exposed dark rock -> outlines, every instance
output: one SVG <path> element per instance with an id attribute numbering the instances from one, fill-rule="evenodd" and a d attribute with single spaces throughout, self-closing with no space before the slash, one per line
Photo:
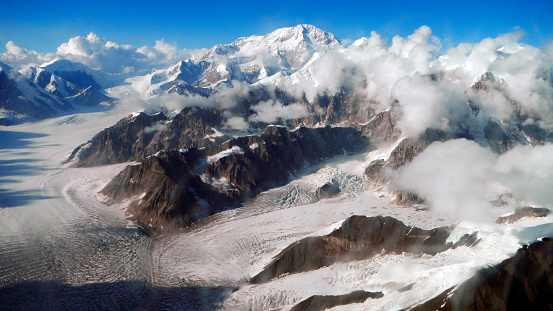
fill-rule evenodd
<path id="1" fill-rule="evenodd" d="M 414 307 L 409 310 L 469 310 L 473 311 L 488 310 L 553 310 L 553 304 L 553 251 L 553 238 L 543 238 L 542 240 L 523 247 L 512 257 L 495 266 L 479 270 L 476 275 L 463 283 L 455 289 L 451 288 L 445 291 L 434 298 L 420 305 Z"/>
<path id="2" fill-rule="evenodd" d="M 380 253 L 395 253 L 408 252 L 416 254 L 428 254 L 433 255 L 446 250 L 454 246 L 453 242 L 446 242 L 451 233 L 452 227 L 441 227 L 429 230 L 408 226 L 395 218 L 380 216 L 375 217 L 353 216 L 344 221 L 342 226 L 328 235 L 320 237 L 308 237 L 292 244 L 282 251 L 258 274 L 251 279 L 251 283 L 257 284 L 265 282 L 287 273 L 296 273 L 314 270 L 331 265 L 336 262 L 345 262 L 366 259 Z M 464 236 L 455 246 L 466 245 L 470 246 L 476 243 L 476 234 Z"/>
<path id="3" fill-rule="evenodd" d="M 394 203 L 401 206 L 409 206 L 415 204 L 422 204 L 426 201 L 417 194 L 410 191 L 400 190 L 395 190 L 394 192 L 395 196 Z"/>
<path id="4" fill-rule="evenodd" d="M 194 166 L 205 156 L 200 150 L 190 150 L 184 154 L 177 151 L 160 152 L 155 156 L 148 157 L 140 165 L 129 165 L 99 192 L 107 197 L 114 203 L 124 199 L 139 197 L 130 203 L 128 210 L 133 219 L 156 228 L 175 228 L 189 225 L 200 218 L 213 214 L 236 201 L 232 193 L 226 193 L 203 182 L 194 172 Z"/>
<path id="5" fill-rule="evenodd" d="M 222 118 L 216 110 L 197 108 L 186 108 L 170 120 L 164 114 L 160 113 L 153 115 L 142 113 L 136 116 L 130 116 L 121 120 L 115 125 L 104 130 L 96 135 L 87 143 L 76 148 L 66 162 L 77 159 L 76 166 L 86 167 L 138 160 L 162 150 L 177 149 L 199 148 L 214 145 L 229 138 L 225 136 L 210 137 L 216 132 L 211 128 L 220 123 Z"/>
<path id="6" fill-rule="evenodd" d="M 326 183 L 320 187 L 316 189 L 316 194 L 319 199 L 328 198 L 332 197 L 340 193 L 340 190 L 338 182 L 333 179 L 332 181 Z"/>
<path id="7" fill-rule="evenodd" d="M 360 129 L 363 133 L 366 136 L 370 139 L 372 143 L 378 146 L 397 141 L 401 135 L 401 131 L 397 125 L 400 115 L 399 109 L 394 106 L 393 108 L 377 114 L 367 123 L 355 126 Z"/>
<path id="8" fill-rule="evenodd" d="M 525 217 L 544 217 L 548 216 L 551 212 L 548 208 L 525 207 L 520 208 L 516 208 L 513 214 L 509 214 L 511 215 L 499 217 L 495 222 L 499 224 L 511 223 L 515 222 Z"/>
<path id="9" fill-rule="evenodd" d="M 403 166 L 412 162 L 414 158 L 422 152 L 432 143 L 436 141 L 444 141 L 457 138 L 467 138 L 467 133 L 462 131 L 454 133 L 447 133 L 442 131 L 428 129 L 416 139 L 410 138 L 403 139 L 391 153 L 387 160 L 379 159 L 372 162 L 366 167 L 364 176 L 372 183 L 376 186 L 385 186 L 390 182 L 389 175 L 385 172 L 396 170 Z M 423 203 L 424 199 L 415 193 L 399 189 L 394 189 L 389 191 L 395 196 L 394 203 L 401 205 L 410 205 Z"/>
<path id="10" fill-rule="evenodd" d="M 96 106 L 102 103 L 111 103 L 114 99 L 110 97 L 105 95 L 99 91 L 90 87 L 86 89 L 71 97 L 65 98 L 72 103 L 85 106 Z"/>
<path id="11" fill-rule="evenodd" d="M 354 129 L 350 128 L 335 127 L 311 128 L 302 127 L 294 131 L 288 131 L 285 127 L 273 126 L 268 126 L 260 137 L 252 136 L 236 138 L 222 145 L 219 149 L 229 149 L 233 146 L 240 147 L 243 153 L 230 155 L 217 160 L 205 170 L 205 175 L 210 178 L 226 178 L 243 193 L 248 196 L 253 196 L 259 191 L 281 185 L 289 179 L 290 174 L 294 174 L 310 164 L 314 164 L 324 159 L 340 155 L 357 153 L 372 147 L 367 139 Z M 216 153 L 210 150 L 210 154 Z"/>
<path id="12" fill-rule="evenodd" d="M 364 174 L 366 178 L 370 181 L 374 183 L 378 183 L 383 182 L 386 180 L 384 174 L 384 168 L 387 162 L 386 160 L 382 159 L 372 161 L 365 170 Z"/>
<path id="13" fill-rule="evenodd" d="M 482 73 L 480 80 L 476 82 L 472 85 L 472 89 L 476 91 L 482 91 L 487 92 L 491 86 L 492 88 L 495 86 L 497 81 L 494 75 L 491 71 L 486 71 L 483 75 Z"/>
<path id="14" fill-rule="evenodd" d="M 290 311 L 318 311 L 327 309 L 342 305 L 357 303 L 361 303 L 370 298 L 381 298 L 384 296 L 382 292 L 369 292 L 361 290 L 357 290 L 348 294 L 340 295 L 315 295 L 308 298 L 302 301 L 293 307 Z"/>
<path id="15" fill-rule="evenodd" d="M 97 134 L 88 142 L 76 148 L 69 157 L 67 161 L 71 161 L 75 158 L 78 158 L 77 166 L 82 167 L 88 167 L 107 164 L 124 162 L 132 160 L 137 160 L 141 158 L 136 153 L 136 148 L 133 148 L 134 145 L 144 133 L 144 129 L 152 126 L 158 122 L 167 120 L 167 117 L 161 113 L 151 116 L 141 112 L 138 116 L 129 116 L 111 127 L 104 130 Z"/>
<path id="16" fill-rule="evenodd" d="M 431 143 L 436 140 L 442 140 L 444 136 L 443 134 L 436 134 L 432 131 L 428 130 L 418 139 L 406 138 L 401 141 L 395 149 L 391 152 L 390 156 L 387 160 L 379 159 L 370 163 L 365 170 L 365 176 L 369 181 L 375 185 L 385 185 L 390 182 L 389 177 L 386 173 L 386 170 L 395 170 L 409 163 Z M 396 198 L 394 202 L 400 205 L 409 205 L 422 203 L 422 199 L 416 194 L 407 191 L 395 190 L 393 192 Z"/>
<path id="17" fill-rule="evenodd" d="M 141 196 L 130 204 L 129 210 L 134 219 L 157 228 L 165 228 L 185 226 L 201 218 L 217 212 L 226 207 L 233 207 L 252 198 L 261 191 L 280 185 L 289 180 L 291 174 L 295 174 L 308 165 L 316 163 L 324 159 L 343 154 L 360 152 L 370 147 L 369 141 L 353 128 L 326 127 L 322 128 L 300 128 L 291 132 L 284 127 L 270 126 L 259 136 L 240 137 L 212 147 L 203 149 L 190 149 L 185 152 L 163 151 L 145 159 L 141 164 L 129 166 L 114 178 L 101 192 L 114 202 Z M 222 179 L 226 183 L 221 187 Z M 217 184 L 216 188 L 210 184 Z"/>
<path id="18" fill-rule="evenodd" d="M 487 142 L 490 148 L 496 153 L 500 154 L 505 152 L 520 144 L 520 143 L 516 137 L 504 127 L 499 124 L 494 120 L 490 119 L 484 129 L 484 134 Z"/>
<path id="19" fill-rule="evenodd" d="M 11 126 L 17 124 L 14 121 L 8 118 L 0 118 L 0 126 Z"/>

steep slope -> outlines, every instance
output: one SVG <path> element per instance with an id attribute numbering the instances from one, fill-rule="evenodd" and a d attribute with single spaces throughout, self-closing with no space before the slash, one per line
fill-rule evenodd
<path id="1" fill-rule="evenodd" d="M 191 95 L 196 94 L 204 96 L 209 96 L 210 90 L 197 87 L 197 82 L 209 64 L 204 61 L 197 62 L 189 59 L 180 62 L 166 69 L 155 70 L 148 75 L 135 77 L 127 79 L 127 80 L 137 92 L 147 97 L 159 95 L 166 93 L 176 92 L 180 95 Z"/>
<path id="2" fill-rule="evenodd" d="M 467 234 L 454 244 L 450 242 L 446 242 L 452 231 L 453 227 L 441 227 L 429 230 L 408 226 L 393 217 L 383 216 L 372 217 L 360 216 L 352 216 L 344 221 L 340 228 L 325 236 L 319 237 L 309 237 L 296 242 L 280 252 L 263 270 L 252 278 L 250 282 L 256 284 L 266 282 L 284 274 L 304 272 L 314 270 L 340 262 L 366 259 L 380 253 L 397 253 L 408 252 L 418 254 L 427 254 L 434 255 L 445 250 L 463 245 L 472 245 L 477 242 L 475 232 L 471 235 Z"/>
<path id="3" fill-rule="evenodd" d="M 427 302 L 413 308 L 409 310 L 534 310 L 551 310 L 553 306 L 553 298 L 550 294 L 553 290 L 553 239 L 544 237 L 541 241 L 535 242 L 528 246 L 524 246 L 512 257 L 495 266 L 479 270 L 475 276 L 466 281 L 456 288 L 449 289 Z"/>
<path id="4" fill-rule="evenodd" d="M 109 202 L 119 202 L 126 199 L 133 200 L 128 209 L 134 219 L 158 228 L 172 228 L 190 224 L 200 218 L 214 213 L 225 207 L 234 207 L 241 203 L 250 199 L 262 191 L 283 184 L 294 174 L 309 165 L 331 157 L 348 153 L 356 153 L 370 148 L 370 144 L 358 131 L 348 128 L 300 128 L 294 131 L 289 131 L 282 127 L 270 126 L 259 136 L 249 136 L 236 138 L 219 145 L 200 150 L 192 149 L 177 151 L 163 151 L 147 158 L 141 164 L 129 166 L 107 184 L 101 192 Z"/>
<path id="5" fill-rule="evenodd" d="M 20 72 L 28 78 L 33 81 L 39 86 L 48 92 L 60 98 L 62 98 L 76 95 L 77 94 L 82 91 L 82 88 L 60 77 L 53 74 L 42 68 L 38 67 L 29 67 L 20 71 Z"/>
<path id="6" fill-rule="evenodd" d="M 161 152 L 144 160 L 140 165 L 133 165 L 129 166 L 114 178 L 101 192 L 113 202 L 117 202 L 129 198 L 138 198 L 129 205 L 128 211 L 133 219 L 153 227 L 162 229 L 183 227 L 188 225 L 202 217 L 208 216 L 220 210 L 226 206 L 229 207 L 233 205 L 232 196 L 225 196 L 224 191 L 219 191 L 210 185 L 203 182 L 199 176 L 195 174 L 194 169 L 204 154 L 197 150 L 191 150 L 183 153 L 177 151 Z"/>
<path id="7" fill-rule="evenodd" d="M 124 74 L 115 75 L 92 69 L 83 64 L 64 59 L 55 59 L 55 60 L 42 64 L 40 67 L 48 72 L 57 76 L 77 86 L 82 89 L 85 89 L 91 87 L 98 90 L 102 90 L 106 88 L 122 84 L 124 79 L 126 78 Z"/>
<path id="8" fill-rule="evenodd" d="M 278 73 L 282 75 L 288 75 L 300 69 L 314 57 L 316 53 L 323 53 L 338 45 L 339 41 L 331 33 L 325 32 L 311 25 L 300 24 L 294 27 L 289 27 L 278 29 L 264 36 L 253 36 L 240 38 L 230 44 L 214 46 L 198 61 L 188 59 L 180 62 L 166 69 L 155 70 L 144 76 L 130 78 L 126 81 L 131 83 L 134 90 L 147 97 L 155 96 L 180 89 L 181 94 L 190 95 L 194 94 L 205 95 L 210 94 L 213 90 L 234 80 L 251 84 L 272 76 Z"/>
<path id="9" fill-rule="evenodd" d="M 177 149 L 198 148 L 210 146 L 228 139 L 225 135 L 217 135 L 213 128 L 221 123 L 221 113 L 212 109 L 193 108 L 184 109 L 174 117 L 169 119 L 162 113 L 149 115 L 142 112 L 136 115 L 131 115 L 121 120 L 115 125 L 106 129 L 94 136 L 91 140 L 75 149 L 66 162 L 76 160 L 76 166 L 85 167 L 117 163 L 138 160 L 153 154 L 161 150 Z"/>
<path id="10" fill-rule="evenodd" d="M 4 63 L 0 63 L 0 108 L 2 111 L 2 117 L 8 117 L 25 120 L 29 119 L 33 120 L 50 117 L 61 111 L 69 111 L 72 107 L 68 104 L 37 86 L 34 82 L 30 80 Z"/>
<path id="11" fill-rule="evenodd" d="M 226 80 L 233 79 L 253 83 L 277 73 L 281 73 L 287 75 L 296 71 L 308 62 L 316 52 L 323 52 L 340 43 L 331 33 L 325 32 L 311 25 L 301 24 L 294 27 L 289 27 L 278 29 L 264 36 L 253 36 L 245 38 L 240 38 L 228 45 L 218 45 L 212 48 L 202 59 L 211 63 L 199 83 L 202 86 L 212 86 Z"/>
<path id="12" fill-rule="evenodd" d="M 20 72 L 35 83 L 35 84 L 51 94 L 56 96 L 60 99 L 72 104 L 86 106 L 95 106 L 104 103 L 110 103 L 114 101 L 114 99 L 102 93 L 98 88 L 98 84 L 93 80 L 87 79 L 90 84 L 88 87 L 82 87 L 66 80 L 40 67 L 29 67 L 20 71 Z M 83 81 L 82 85 L 87 85 Z"/>
<path id="13" fill-rule="evenodd" d="M 317 311 L 329 309 L 337 306 L 363 302 L 370 298 L 376 299 L 384 296 L 381 292 L 370 292 L 359 290 L 345 295 L 327 296 L 318 295 L 312 296 L 294 306 L 290 311 Z"/>

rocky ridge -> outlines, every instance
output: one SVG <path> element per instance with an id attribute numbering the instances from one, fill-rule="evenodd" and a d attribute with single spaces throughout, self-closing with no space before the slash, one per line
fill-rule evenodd
<path id="1" fill-rule="evenodd" d="M 315 295 L 308 298 L 302 301 L 290 309 L 290 311 L 316 311 L 329 309 L 338 306 L 342 305 L 346 305 L 356 303 L 361 303 L 370 298 L 376 299 L 385 296 L 380 292 L 370 292 L 359 290 L 343 295 L 325 295 Z"/>
<path id="2" fill-rule="evenodd" d="M 79 167 L 86 167 L 140 160 L 161 150 L 196 148 L 211 146 L 229 139 L 229 137 L 222 134 L 217 135 L 213 128 L 221 122 L 222 118 L 219 112 L 213 109 L 193 108 L 184 109 L 174 117 L 170 119 L 162 113 L 151 115 L 142 112 L 136 115 L 131 115 L 121 120 L 117 124 L 102 131 L 86 143 L 76 148 L 65 162 L 77 161 L 75 165 Z"/>
<path id="3" fill-rule="evenodd" d="M 476 275 L 455 288 L 450 288 L 429 301 L 413 307 L 409 310 L 475 310 L 551 310 L 553 306 L 553 298 L 551 294 L 553 287 L 553 242 L 553 238 L 542 238 L 542 240 L 523 247 L 512 257 L 497 265 L 479 270 Z"/>
<path id="4" fill-rule="evenodd" d="M 132 199 L 128 209 L 134 219 L 157 228 L 168 228 L 189 225 L 200 218 L 214 213 L 226 207 L 234 207 L 251 198 L 262 191 L 285 183 L 290 177 L 309 165 L 334 156 L 361 152 L 371 147 L 370 142 L 355 129 L 335 127 L 311 128 L 300 127 L 293 132 L 278 126 L 269 126 L 258 136 L 239 137 L 209 148 L 175 151 L 162 151 L 143 160 L 141 164 L 128 166 L 100 191 L 108 202 L 117 202 L 127 199 Z"/>
<path id="5" fill-rule="evenodd" d="M 91 76 L 87 79 L 77 81 L 76 77 L 66 77 L 72 81 L 67 80 L 40 67 L 29 67 L 21 73 L 0 62 L 0 108 L 4 110 L 0 118 L 6 122 L 16 123 L 20 121 L 44 119 L 69 112 L 80 106 L 96 106 L 102 103 L 111 103 L 113 99 L 104 94 L 99 88 L 94 88 L 98 85 Z"/>
<path id="6" fill-rule="evenodd" d="M 236 103 L 232 108 L 209 108 L 193 107 L 185 108 L 173 117 L 168 117 L 162 114 L 149 115 L 145 113 L 129 116 L 121 120 L 115 125 L 104 130 L 74 150 L 66 162 L 74 161 L 77 167 L 86 167 L 118 163 L 138 160 L 162 150 L 213 147 L 231 138 L 233 131 L 225 127 L 229 115 L 239 115 L 247 119 L 253 114 L 252 108 L 262 102 L 274 99 L 286 105 L 299 104 L 306 108 L 309 116 L 293 119 L 281 120 L 275 123 L 292 128 L 304 126 L 317 127 L 324 125 L 332 125 L 349 126 L 362 133 L 376 146 L 387 144 L 396 140 L 400 135 L 400 130 L 394 124 L 395 112 L 387 111 L 376 114 L 372 111 L 360 109 L 361 102 L 358 97 L 345 94 L 333 96 L 320 96 L 313 105 L 305 101 L 298 101 L 288 93 L 277 88 L 270 90 L 265 87 L 254 87 L 244 96 L 233 98 Z M 259 133 L 270 124 L 257 121 L 249 123 L 248 132 Z M 238 135 L 245 135 L 240 131 Z"/>
<path id="7" fill-rule="evenodd" d="M 264 269 L 249 281 L 254 284 L 259 284 L 288 273 L 296 273 L 314 270 L 340 262 L 366 259 L 381 253 L 398 253 L 407 252 L 417 254 L 427 254 L 434 255 L 445 250 L 465 245 L 470 246 L 477 243 L 477 233 L 466 234 L 455 243 L 446 242 L 451 233 L 452 227 L 441 227 L 427 230 L 409 226 L 392 217 L 386 216 L 369 217 L 363 216 L 352 216 L 343 222 L 340 228 L 325 236 L 317 237 L 308 237 L 290 245 L 279 253 Z"/>

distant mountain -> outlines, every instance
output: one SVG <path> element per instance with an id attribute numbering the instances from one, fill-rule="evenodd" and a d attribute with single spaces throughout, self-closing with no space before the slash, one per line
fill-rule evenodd
<path id="1" fill-rule="evenodd" d="M 203 61 L 197 62 L 190 60 L 184 60 L 166 69 L 156 70 L 146 75 L 127 79 L 137 93 L 147 96 L 152 96 L 175 92 L 181 95 L 191 95 L 193 94 L 208 95 L 209 90 L 203 89 L 197 86 L 197 81 L 201 78 L 203 73 L 209 64 Z"/>
<path id="2" fill-rule="evenodd" d="M 68 111 L 73 107 L 54 95 L 49 93 L 35 83 L 7 65 L 0 62 L 0 104 L 1 114 L 0 118 L 17 119 L 37 119 L 50 117 L 61 111 Z"/>
<path id="3" fill-rule="evenodd" d="M 90 86 L 98 90 L 102 90 L 106 88 L 122 84 L 126 76 L 121 74 L 118 75 L 110 74 L 97 70 L 92 69 L 81 63 L 63 59 L 57 59 L 43 64 L 39 67 L 83 89 L 90 87 Z"/>
<path id="4" fill-rule="evenodd" d="M 213 89 L 220 85 L 235 80 L 252 84 L 279 73 L 283 75 L 289 75 L 295 72 L 312 60 L 316 53 L 326 51 L 340 44 L 334 35 L 310 25 L 302 25 L 278 29 L 264 36 L 253 36 L 240 38 L 230 44 L 213 46 L 199 61 L 188 60 L 182 61 L 166 69 L 156 70 L 147 75 L 128 79 L 135 91 L 146 96 L 154 96 L 169 92 L 177 86 L 180 90 L 187 89 L 186 94 L 206 94 L 205 89 Z"/>
<path id="5" fill-rule="evenodd" d="M 7 125 L 19 121 L 43 119 L 70 111 L 79 106 L 92 106 L 113 101 L 113 98 L 109 97 L 103 93 L 105 83 L 110 80 L 107 75 L 89 68 L 82 64 L 63 60 L 59 60 L 37 67 L 28 67 L 18 72 L 4 63 L 0 63 L 0 107 L 2 111 L 0 118 L 5 119 L 2 123 Z"/>

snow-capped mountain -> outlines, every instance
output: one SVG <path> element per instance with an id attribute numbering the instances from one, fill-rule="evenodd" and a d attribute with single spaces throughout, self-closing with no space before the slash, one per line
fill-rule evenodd
<path id="1" fill-rule="evenodd" d="M 282 28 L 263 36 L 253 36 L 240 38 L 230 44 L 213 46 L 199 61 L 188 60 L 182 61 L 166 69 L 156 70 L 147 75 L 133 78 L 127 80 L 138 93 L 147 96 L 159 95 L 166 92 L 174 86 L 189 86 L 210 89 L 214 88 L 221 84 L 235 80 L 248 83 L 254 83 L 278 74 L 286 76 L 296 72 L 320 53 L 325 52 L 340 44 L 334 35 L 310 25 L 303 24 L 293 27 Z"/>
<path id="2" fill-rule="evenodd" d="M 166 69 L 155 70 L 147 75 L 127 79 L 127 82 L 130 83 L 133 89 L 144 96 L 154 96 L 175 91 L 180 95 L 184 95 L 185 93 L 178 90 L 186 89 L 191 91 L 185 94 L 189 95 L 196 93 L 202 94 L 206 92 L 197 87 L 198 83 L 196 82 L 201 78 L 204 71 L 209 65 L 209 63 L 203 61 L 197 62 L 188 59 L 180 62 Z"/>
<path id="3" fill-rule="evenodd" d="M 77 106 L 93 106 L 103 103 L 110 103 L 113 99 L 103 94 L 103 88 L 98 81 L 105 83 L 109 80 L 105 74 L 90 69 L 83 64 L 62 60 L 57 60 L 38 67 L 33 66 L 17 71 L 2 62 L 0 66 L 2 75 L 2 91 L 0 95 L 0 103 L 3 111 L 2 116 L 11 122 L 25 120 L 34 120 L 51 117 L 63 112 L 69 111 Z"/>
<path id="4" fill-rule="evenodd" d="M 75 95 L 81 91 L 80 87 L 58 76 L 53 74 L 46 70 L 40 67 L 29 67 L 19 71 L 24 75 L 46 91 L 58 97 L 62 98 Z"/>
<path id="5" fill-rule="evenodd" d="M 235 77 L 240 80 L 252 83 L 273 75 L 279 72 L 286 75 L 296 71 L 308 62 L 315 53 L 326 51 L 340 43 L 333 34 L 321 30 L 311 25 L 302 24 L 297 26 L 278 29 L 264 36 L 252 36 L 238 39 L 229 45 L 219 45 L 214 47 L 204 56 L 203 60 L 219 64 L 210 66 L 200 84 L 208 85 L 216 83 L 224 79 Z"/>
<path id="6" fill-rule="evenodd" d="M 509 304 L 528 310 L 552 305 L 550 280 L 553 249 L 553 216 L 550 210 L 553 199 L 553 111 L 552 56 L 532 47 L 516 44 L 503 37 L 458 46 L 443 53 L 425 25 L 406 38 L 395 36 L 389 44 L 374 32 L 348 46 L 315 26 L 298 25 L 216 46 L 193 59 L 159 61 L 160 50 L 128 47 L 138 62 L 152 56 L 157 67 L 138 66 L 137 75 L 130 64 L 113 61 L 124 74 L 109 74 L 63 58 L 17 71 L 0 62 L 0 100 L 5 114 L 43 113 L 32 118 L 43 118 L 78 105 L 94 105 L 109 98 L 102 92 L 122 96 L 108 111 L 76 113 L 19 125 L 0 133 L 1 170 L 0 208 L 4 207 L 0 222 L 0 272 L 0 301 L 8 301 L 7 308 L 20 309 L 30 300 L 20 293 L 42 293 L 48 309 L 73 308 L 129 309 L 170 307 L 204 310 L 306 310 L 332 308 L 343 310 L 451 310 L 461 302 Z M 101 38 L 92 35 L 77 42 L 86 43 Z M 101 42 L 102 49 L 120 45 Z M 498 264 L 473 276 L 476 270 Z M 472 291 L 492 292 L 488 297 Z"/>
<path id="7" fill-rule="evenodd" d="M 85 89 L 91 86 L 96 89 L 100 90 L 121 84 L 126 76 L 123 74 L 110 74 L 97 70 L 92 69 L 81 63 L 63 59 L 56 59 L 54 60 L 40 65 L 41 68 L 72 83 L 80 88 Z"/>
<path id="8" fill-rule="evenodd" d="M 0 108 L 2 111 L 2 118 L 27 118 L 38 119 L 53 116 L 56 112 L 70 110 L 71 106 L 60 99 L 41 88 L 31 80 L 27 78 L 20 73 L 3 63 L 0 63 Z"/>

